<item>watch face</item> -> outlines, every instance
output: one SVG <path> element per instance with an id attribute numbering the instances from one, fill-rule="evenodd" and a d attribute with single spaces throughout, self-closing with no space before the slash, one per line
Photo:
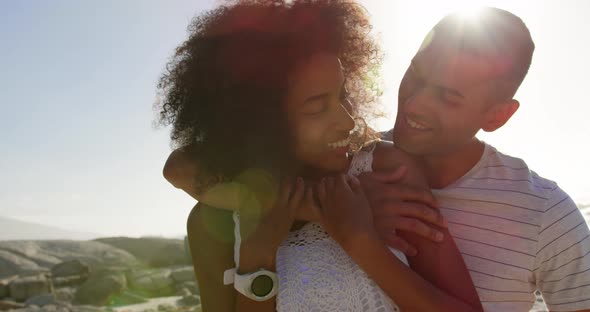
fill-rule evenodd
<path id="1" fill-rule="evenodd" d="M 266 275 L 259 275 L 252 281 L 251 285 L 251 289 L 253 294 L 259 297 L 262 297 L 267 295 L 272 291 L 274 284 L 273 286 L 273 281 L 271 277 Z"/>

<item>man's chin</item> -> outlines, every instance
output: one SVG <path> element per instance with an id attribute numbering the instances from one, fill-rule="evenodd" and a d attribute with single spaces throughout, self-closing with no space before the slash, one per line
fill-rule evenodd
<path id="1" fill-rule="evenodd" d="M 395 135 L 395 132 L 393 138 L 394 145 L 398 148 L 411 155 L 418 156 L 420 156 L 424 154 L 424 144 L 417 144 L 415 143 Z"/>
<path id="2" fill-rule="evenodd" d="M 395 146 L 405 151 L 407 150 L 411 150 L 412 148 L 411 147 L 412 145 L 407 138 L 400 134 L 400 131 L 396 131 L 394 127 L 392 136 L 392 140 Z"/>

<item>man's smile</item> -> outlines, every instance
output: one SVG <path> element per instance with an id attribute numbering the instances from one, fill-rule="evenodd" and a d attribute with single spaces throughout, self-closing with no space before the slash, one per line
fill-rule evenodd
<path id="1" fill-rule="evenodd" d="M 433 130 L 433 128 L 423 122 L 417 120 L 408 116 L 409 115 L 404 115 L 403 118 L 404 123 L 407 129 L 419 131 L 424 132 Z"/>

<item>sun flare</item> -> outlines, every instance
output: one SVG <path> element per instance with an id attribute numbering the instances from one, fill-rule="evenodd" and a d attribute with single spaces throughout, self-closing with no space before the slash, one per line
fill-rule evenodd
<path id="1" fill-rule="evenodd" d="M 476 20 L 481 16 L 483 9 L 482 11 L 482 6 L 474 6 L 470 5 L 459 9 L 458 13 L 461 18 L 465 20 Z"/>

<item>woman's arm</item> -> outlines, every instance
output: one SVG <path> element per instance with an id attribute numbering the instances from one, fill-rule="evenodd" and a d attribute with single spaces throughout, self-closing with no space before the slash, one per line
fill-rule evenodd
<path id="1" fill-rule="evenodd" d="M 444 292 L 474 307 L 480 307 L 481 303 L 468 271 L 461 255 L 447 227 L 435 227 L 435 230 L 443 234 L 443 241 L 435 242 L 431 239 L 418 235 L 414 232 L 398 230 L 397 234 L 417 250 L 417 255 L 408 258 L 411 268 L 422 277 Z M 377 170 L 388 169 L 394 166 L 405 166 L 408 171 L 403 183 L 421 188 L 428 188 L 427 182 L 418 165 L 409 155 L 384 141 L 376 153 L 375 165 Z"/>
<path id="2" fill-rule="evenodd" d="M 294 180 L 286 179 L 281 182 L 280 187 L 274 201 L 270 203 L 268 207 L 263 206 L 261 215 L 256 214 L 240 213 L 240 231 L 241 239 L 239 263 L 237 270 L 241 274 L 254 272 L 260 269 L 265 269 L 276 272 L 276 254 L 280 245 L 287 236 L 295 218 L 296 211 L 301 205 L 310 204 L 313 199 L 311 189 L 306 189 L 302 177 Z M 265 312 L 276 311 L 276 296 L 267 301 L 259 302 L 238 294 L 236 305 L 236 311 L 243 312 Z"/>
<path id="3" fill-rule="evenodd" d="M 378 235 L 374 225 L 371 209 L 358 181 L 354 178 L 347 182 L 343 175 L 336 178 L 327 178 L 318 188 L 318 195 L 321 205 L 319 213 L 323 227 L 342 247 L 351 257 L 400 307 L 404 311 L 482 311 L 479 302 L 475 305 L 448 294 L 437 288 L 399 261 L 389 250 Z"/>
<path id="4" fill-rule="evenodd" d="M 409 264 L 413 270 L 436 287 L 448 294 L 474 307 L 482 306 L 472 280 L 461 255 L 448 229 L 440 228 L 445 236 L 444 240 L 440 243 L 434 243 L 424 238 L 411 233 L 404 232 L 400 232 L 399 235 L 417 248 L 418 252 L 416 256 L 408 258 Z"/>
<path id="5" fill-rule="evenodd" d="M 356 235 L 349 245 L 343 247 L 351 257 L 400 307 L 402 311 L 483 311 L 478 301 L 476 304 L 466 302 L 446 293 L 433 285 L 406 266 L 396 258 L 375 234 L 364 233 Z"/>
<path id="6" fill-rule="evenodd" d="M 193 265 L 200 291 L 202 310 L 206 312 L 230 312 L 234 311 L 247 312 L 251 311 L 262 312 L 276 311 L 274 298 L 264 302 L 257 302 L 242 295 L 235 290 L 233 284 L 224 286 L 223 277 L 226 270 L 234 267 L 234 224 L 231 212 L 204 205 L 199 203 L 190 213 L 187 223 L 188 236 Z M 253 272 L 261 268 L 276 271 L 275 264 L 275 251 L 265 248 L 264 252 L 260 252 L 258 245 L 260 239 L 255 239 L 258 241 L 246 240 L 242 243 L 239 273 L 246 273 Z"/>
<path id="7" fill-rule="evenodd" d="M 234 267 L 233 252 L 234 239 L 233 234 L 233 221 L 231 212 L 213 208 L 202 204 L 198 204 L 192 210 L 188 218 L 187 229 L 191 256 L 200 291 L 202 308 L 204 312 L 229 312 L 234 311 L 236 297 L 233 285 L 223 285 L 223 274 L 225 270 Z"/>
<path id="8" fill-rule="evenodd" d="M 254 272 L 261 268 L 276 272 L 276 263 L 275 258 L 276 251 L 268 250 L 263 252 L 259 252 L 254 248 L 248 246 L 248 242 L 244 241 L 241 247 L 240 258 L 240 263 L 237 271 L 241 274 Z M 272 312 L 276 311 L 276 296 L 264 302 L 258 302 L 244 296 L 236 291 L 237 295 L 236 302 L 236 312 Z"/>
<path id="9" fill-rule="evenodd" d="M 234 252 L 234 224 L 231 212 L 222 210 L 199 204 L 191 212 L 188 219 L 187 226 L 190 247 L 194 268 L 200 288 L 203 311 L 261 311 L 276 311 L 274 298 L 264 302 L 258 302 L 245 297 L 235 291 L 233 285 L 223 285 L 223 278 L 225 270 L 235 267 L 233 256 Z M 311 191 L 306 192 L 303 179 L 299 178 L 294 181 L 283 181 L 275 197 L 265 194 L 252 194 L 261 200 L 247 202 L 252 203 L 265 203 L 257 213 L 249 213 L 253 210 L 243 206 L 240 215 L 240 233 L 242 241 L 240 248 L 240 257 L 238 273 L 250 273 L 262 268 L 276 272 L 275 264 L 276 250 L 288 233 L 295 216 L 295 212 L 299 206 L 312 200 Z M 268 202 L 263 198 L 274 198 L 273 202 Z M 265 188 L 266 192 L 272 191 Z"/>

